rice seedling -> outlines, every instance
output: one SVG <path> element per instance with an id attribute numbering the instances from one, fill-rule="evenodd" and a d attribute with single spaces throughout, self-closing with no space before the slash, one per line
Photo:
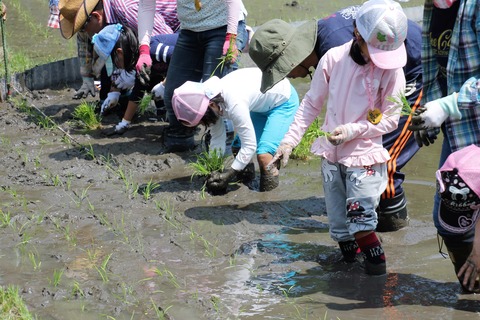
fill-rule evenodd
<path id="1" fill-rule="evenodd" d="M 6 212 L 1 209 L 0 210 L 0 227 L 6 227 L 10 225 L 11 221 L 11 215 L 10 211 L 6 211 Z"/>
<path id="2" fill-rule="evenodd" d="M 148 93 L 145 93 L 142 98 L 138 103 L 137 112 L 140 116 L 142 116 L 147 112 L 151 111 L 151 103 L 153 100 L 153 95 Z"/>
<path id="3" fill-rule="evenodd" d="M 152 192 L 159 188 L 160 186 L 160 184 L 158 183 L 152 182 L 152 177 L 149 182 L 143 186 L 141 193 L 143 194 L 144 200 L 148 201 L 151 197 Z"/>
<path id="4" fill-rule="evenodd" d="M 81 289 L 80 284 L 75 280 L 74 280 L 71 292 L 72 297 L 85 297 L 85 294 L 83 289 Z"/>
<path id="5" fill-rule="evenodd" d="M 171 306 L 167 307 L 164 311 L 161 307 L 157 307 L 155 303 L 151 297 L 151 299 L 152 305 L 155 312 L 155 314 L 158 320 L 166 320 L 171 318 L 167 315 L 167 311 L 171 308 Z"/>
<path id="6" fill-rule="evenodd" d="M 84 128 L 88 130 L 94 130 L 99 128 L 101 124 L 100 125 L 100 120 L 99 116 L 95 112 L 96 107 L 94 103 L 90 103 L 84 100 L 81 104 L 76 107 L 73 113 L 73 118 L 78 121 L 79 125 Z"/>
<path id="7" fill-rule="evenodd" d="M 403 116 L 408 116 L 412 114 L 412 109 L 410 104 L 406 97 L 406 96 L 404 92 L 400 92 L 397 96 L 391 96 L 386 99 L 396 104 L 396 108 L 401 108 L 401 112 L 400 115 Z"/>
<path id="8" fill-rule="evenodd" d="M 112 253 L 111 253 L 105 257 L 100 266 L 95 266 L 95 268 L 101 277 L 103 282 L 105 283 L 109 282 L 108 272 L 107 267 L 107 265 L 112 255 Z"/>
<path id="9" fill-rule="evenodd" d="M 231 63 L 234 59 L 240 59 L 241 53 L 238 49 L 232 50 L 232 45 L 236 40 L 236 38 L 232 37 L 230 39 L 230 44 L 229 49 L 228 49 L 226 54 L 220 58 L 219 57 L 219 62 L 214 70 L 211 75 L 212 77 L 216 72 L 220 67 L 220 72 L 223 72 L 223 68 L 227 65 Z"/>
<path id="10" fill-rule="evenodd" d="M 201 188 L 202 193 L 202 197 L 204 197 L 206 189 L 206 181 L 210 174 L 216 171 L 223 171 L 225 167 L 225 160 L 229 157 L 224 155 L 220 151 L 215 149 L 210 151 L 211 152 L 204 151 L 196 155 L 196 162 L 190 162 L 189 167 L 194 170 L 190 178 L 197 176 L 206 178 Z"/>
<path id="11" fill-rule="evenodd" d="M 174 207 L 172 203 L 171 204 L 169 200 L 160 202 L 156 200 L 154 202 L 157 209 L 164 212 L 164 213 L 165 214 L 161 215 L 163 219 L 176 229 L 179 229 L 180 225 L 180 224 L 176 219 L 174 215 L 175 213 Z"/>
<path id="12" fill-rule="evenodd" d="M 0 286 L 0 318 L 5 319 L 32 320 L 36 318 L 28 309 L 25 303 L 19 293 L 18 287 L 10 285 L 6 287 Z"/>
<path id="13" fill-rule="evenodd" d="M 30 261 L 35 271 L 39 270 L 41 265 L 41 261 L 38 260 L 38 254 L 35 252 L 30 251 L 28 254 L 29 258 Z"/>
<path id="14" fill-rule="evenodd" d="M 61 270 L 54 269 L 54 271 L 52 281 L 52 285 L 55 287 L 57 287 L 60 283 L 64 270 L 63 269 Z"/>
<path id="15" fill-rule="evenodd" d="M 84 146 L 81 149 L 82 153 L 84 154 L 86 159 L 89 160 L 95 160 L 96 158 L 94 150 L 92 145 L 90 143 L 88 147 Z"/>
<path id="16" fill-rule="evenodd" d="M 311 154 L 310 149 L 312 144 L 318 137 L 323 136 L 328 136 L 329 133 L 321 130 L 320 127 L 321 127 L 320 118 L 316 118 L 309 127 L 306 131 L 300 142 L 294 149 L 291 156 L 293 159 L 306 160 L 310 157 Z"/>
<path id="17" fill-rule="evenodd" d="M 69 224 L 64 227 L 63 228 L 63 233 L 65 238 L 72 246 L 76 246 L 77 240 L 75 232 L 73 232 L 70 228 L 70 224 Z"/>

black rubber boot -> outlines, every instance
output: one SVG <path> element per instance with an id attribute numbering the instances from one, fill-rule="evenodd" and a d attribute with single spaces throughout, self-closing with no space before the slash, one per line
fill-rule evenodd
<path id="1" fill-rule="evenodd" d="M 451 261 L 454 266 L 455 274 L 456 276 L 463 265 L 464 265 L 469 256 L 471 252 L 473 247 L 473 243 L 462 243 L 462 245 L 457 247 L 450 246 L 445 243 Z M 457 277 L 462 288 L 464 293 L 480 293 L 479 285 L 477 280 L 475 284 L 475 288 L 472 292 L 467 288 L 463 286 L 462 281 L 463 283 L 463 277 L 458 279 L 458 275 Z"/>
<path id="2" fill-rule="evenodd" d="M 279 183 L 279 179 L 278 170 L 277 168 L 272 168 L 269 170 L 265 170 L 261 172 L 260 179 L 260 185 L 259 190 L 262 192 L 266 191 L 270 191 L 278 187 Z"/>
<path id="3" fill-rule="evenodd" d="M 351 241 L 339 242 L 339 246 L 345 262 L 351 263 L 356 261 L 356 258 L 357 252 L 359 248 L 357 242 L 354 240 L 349 240 Z"/>
<path id="4" fill-rule="evenodd" d="M 408 221 L 407 202 L 405 196 L 403 192 L 390 199 L 382 199 L 378 207 L 377 206 L 378 222 L 376 231 L 385 232 L 396 231 L 408 225 Z"/>
<path id="5" fill-rule="evenodd" d="M 192 150 L 195 148 L 194 133 L 194 129 L 182 126 L 178 127 L 168 127 L 164 129 L 163 134 L 163 142 L 166 152 L 182 152 Z"/>

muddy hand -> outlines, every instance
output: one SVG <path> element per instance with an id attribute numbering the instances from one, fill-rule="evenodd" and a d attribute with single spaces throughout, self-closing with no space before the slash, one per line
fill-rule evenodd
<path id="1" fill-rule="evenodd" d="M 270 170 L 274 164 L 279 168 L 279 163 L 281 162 L 282 167 L 285 167 L 288 162 L 290 155 L 292 152 L 293 148 L 290 144 L 282 143 L 277 149 L 277 150 L 271 161 L 267 164 L 266 169 Z"/>
<path id="2" fill-rule="evenodd" d="M 463 287 L 468 288 L 469 291 L 474 292 L 478 292 L 479 288 L 475 288 L 475 284 L 478 283 L 477 281 L 479 274 L 479 270 L 477 267 L 476 260 L 474 256 L 470 256 L 465 262 L 464 264 L 459 271 L 457 275 L 459 279 L 463 279 L 462 283 Z"/>
<path id="3" fill-rule="evenodd" d="M 207 189 L 212 190 L 217 190 L 226 189 L 229 183 L 235 180 L 237 173 L 237 171 L 231 168 L 230 168 L 221 173 L 217 171 L 212 173 L 210 177 L 210 178 L 207 179 L 206 184 Z"/>
<path id="4" fill-rule="evenodd" d="M 426 111 L 426 107 L 420 107 L 413 113 L 412 118 L 412 123 L 408 126 L 408 130 L 413 131 L 414 137 L 416 142 L 419 147 L 428 146 L 431 144 L 433 144 L 437 137 L 434 129 L 432 130 L 427 129 L 425 125 L 424 119 L 422 118 L 422 114 Z"/>

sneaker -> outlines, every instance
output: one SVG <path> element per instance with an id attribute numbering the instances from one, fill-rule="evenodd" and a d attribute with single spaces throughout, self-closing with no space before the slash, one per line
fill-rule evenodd
<path id="1" fill-rule="evenodd" d="M 130 123 L 127 122 L 123 120 L 122 121 L 118 123 L 115 127 L 115 133 L 120 135 L 126 132 L 130 127 Z"/>

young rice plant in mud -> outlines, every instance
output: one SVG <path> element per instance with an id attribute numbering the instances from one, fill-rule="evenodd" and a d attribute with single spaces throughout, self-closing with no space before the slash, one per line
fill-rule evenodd
<path id="1" fill-rule="evenodd" d="M 27 306 L 20 295 L 18 287 L 12 286 L 4 287 L 0 286 L 0 319 L 23 320 L 32 320 L 37 318 L 30 313 Z"/>
<path id="2" fill-rule="evenodd" d="M 160 184 L 158 183 L 152 182 L 152 179 L 150 179 L 150 181 L 146 184 L 144 186 L 140 187 L 141 192 L 143 195 L 145 201 L 149 200 L 151 197 L 153 192 L 160 187 Z"/>
<path id="3" fill-rule="evenodd" d="M 90 130 L 94 130 L 100 128 L 100 118 L 95 112 L 96 107 L 94 103 L 91 103 L 84 101 L 76 107 L 73 113 L 73 118 L 78 121 L 79 125 L 85 129 Z"/>
<path id="4" fill-rule="evenodd" d="M 223 171 L 225 167 L 225 161 L 228 156 L 224 156 L 219 150 L 215 149 L 208 152 L 204 151 L 196 155 L 197 159 L 195 162 L 190 162 L 189 167 L 194 170 L 191 177 L 197 176 L 204 177 L 205 181 L 201 189 L 204 196 L 206 188 L 206 181 L 210 174 L 216 171 Z"/>

